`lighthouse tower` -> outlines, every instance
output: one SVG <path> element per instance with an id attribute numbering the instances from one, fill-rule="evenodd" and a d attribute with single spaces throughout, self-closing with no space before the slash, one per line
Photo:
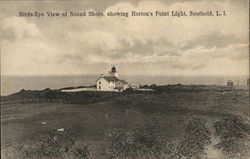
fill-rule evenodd
<path id="1" fill-rule="evenodd" d="M 109 76 L 114 76 L 118 78 L 118 72 L 117 72 L 115 67 L 114 66 L 110 69 L 112 70 L 108 72 L 109 74 Z"/>

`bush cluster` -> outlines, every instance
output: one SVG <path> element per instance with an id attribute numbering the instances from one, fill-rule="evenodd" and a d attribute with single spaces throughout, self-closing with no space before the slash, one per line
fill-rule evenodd
<path id="1" fill-rule="evenodd" d="M 246 124 L 242 118 L 238 116 L 235 116 L 231 115 L 227 117 L 220 121 L 216 122 L 214 126 L 215 126 L 216 134 L 220 136 L 220 142 L 215 146 L 220 149 L 224 152 L 224 154 L 229 156 L 232 157 L 242 156 L 246 155 L 248 149 L 246 143 L 247 136 L 250 134 L 250 128 L 249 124 Z"/>
<path id="2" fill-rule="evenodd" d="M 148 120 L 134 129 L 130 130 L 123 130 L 114 129 L 107 132 L 105 137 L 105 141 L 103 146 L 104 150 L 103 156 L 105 156 L 108 158 L 153 158 L 155 159 L 163 157 L 164 158 L 202 158 L 205 153 L 205 145 L 210 143 L 210 135 L 211 135 L 206 127 L 206 122 L 199 118 L 189 119 L 191 120 L 183 121 L 182 126 L 183 135 L 173 138 L 166 136 L 161 129 L 159 122 L 155 120 Z"/>
<path id="3" fill-rule="evenodd" d="M 160 130 L 161 129 L 159 123 L 155 120 L 147 120 L 133 129 L 129 130 L 121 129 L 113 129 L 106 132 L 105 135 L 103 145 L 103 157 L 110 158 L 159 158 L 159 156 L 164 153 L 163 152 L 165 148 L 165 144 L 164 137 Z"/>
<path id="4" fill-rule="evenodd" d="M 206 126 L 206 121 L 203 119 L 196 117 L 189 119 L 183 123 L 184 133 L 183 137 L 181 138 L 179 150 L 180 151 L 180 155 L 189 158 L 202 158 L 203 155 L 205 155 L 205 146 L 210 143 L 211 135 L 207 127 Z"/>
<path id="5" fill-rule="evenodd" d="M 74 144 L 75 144 L 74 139 L 70 134 L 65 131 L 63 132 L 59 132 L 55 130 L 51 129 L 46 129 L 44 130 L 40 130 L 37 134 L 36 140 L 35 144 L 28 146 L 24 147 L 23 145 L 22 150 L 22 156 L 25 158 L 51 158 L 61 158 L 66 152 L 70 152 L 69 151 Z"/>
<path id="6" fill-rule="evenodd" d="M 76 145 L 75 142 L 74 138 L 71 133 L 70 134 L 67 130 L 63 131 L 58 131 L 50 126 L 46 127 L 44 127 L 36 133 L 35 138 L 35 143 L 30 145 L 26 145 L 20 144 L 16 146 L 17 151 L 19 152 L 19 156 L 22 158 L 33 159 L 44 159 L 44 158 L 48 159 L 69 158 L 69 157 L 73 159 L 85 159 L 89 158 L 90 154 L 89 149 L 87 144 Z"/>
<path id="7" fill-rule="evenodd" d="M 205 126 L 206 122 L 199 118 L 192 117 L 189 119 L 185 119 L 181 121 L 180 125 L 182 133 L 178 133 L 175 137 L 167 135 L 163 128 L 164 126 L 160 124 L 160 121 L 155 119 L 148 119 L 128 129 L 111 129 L 106 131 L 102 139 L 96 143 L 99 146 L 93 145 L 88 145 L 84 143 L 80 143 L 80 145 L 75 144 L 73 136 L 66 130 L 62 132 L 59 132 L 54 129 L 50 128 L 42 130 L 37 133 L 37 141 L 33 145 L 21 147 L 22 153 L 22 158 L 37 158 L 35 159 L 44 158 L 69 158 L 76 159 L 99 158 L 137 159 L 138 158 L 142 159 L 173 158 L 201 158 L 204 153 L 205 145 L 209 143 L 210 139 L 210 134 Z"/>

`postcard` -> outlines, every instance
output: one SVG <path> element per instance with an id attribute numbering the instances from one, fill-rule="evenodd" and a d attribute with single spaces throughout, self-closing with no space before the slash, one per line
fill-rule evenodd
<path id="1" fill-rule="evenodd" d="M 249 4 L 247 0 L 137 0 L 18 0 L 9 1 L 1 0 L 0 4 L 1 62 L 1 158 L 7 159 L 162 159 L 247 159 L 250 155 L 250 128 L 249 119 L 250 115 L 249 78 Z"/>

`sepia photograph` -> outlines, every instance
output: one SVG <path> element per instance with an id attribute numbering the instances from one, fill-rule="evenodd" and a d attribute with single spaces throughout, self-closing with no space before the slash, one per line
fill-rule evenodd
<path id="1" fill-rule="evenodd" d="M 1 64 L 0 71 L 1 93 L 1 159 L 7 159 L 250 159 L 250 147 L 249 44 L 249 0 L 243 0 L 9 0 L 0 0 L 0 46 Z"/>

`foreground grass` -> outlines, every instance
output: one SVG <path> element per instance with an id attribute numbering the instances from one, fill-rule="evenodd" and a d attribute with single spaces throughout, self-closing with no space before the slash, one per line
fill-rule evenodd
<path id="1" fill-rule="evenodd" d="M 248 143 L 247 138 L 249 137 L 247 120 L 249 109 L 249 94 L 245 91 L 223 91 L 221 92 L 186 92 L 151 94 L 128 94 L 116 97 L 109 101 L 87 104 L 78 105 L 49 103 L 35 104 L 14 104 L 2 106 L 2 117 L 1 121 L 2 127 L 2 157 L 5 158 L 205 158 L 205 145 L 209 144 L 211 136 L 210 130 L 206 126 L 207 120 L 213 120 L 217 134 L 220 138 L 220 142 L 216 148 L 227 154 L 231 152 L 245 159 L 248 152 L 247 147 Z M 65 132 L 58 132 L 57 128 L 64 128 Z M 240 120 L 233 120 L 236 115 L 240 117 Z M 244 145 L 237 144 L 244 141 Z M 246 151 L 237 151 L 242 148 Z M 46 125 L 41 123 L 46 121 Z"/>
<path id="2" fill-rule="evenodd" d="M 214 124 L 217 135 L 220 136 L 220 142 L 215 146 L 219 149 L 221 149 L 224 154 L 229 158 L 233 157 L 236 158 L 244 158 L 244 156 L 248 156 L 250 155 L 249 151 L 250 147 L 249 143 L 250 127 L 249 123 L 247 123 L 241 118 L 243 117 L 230 115 L 229 116 L 219 121 L 218 121 Z"/>

